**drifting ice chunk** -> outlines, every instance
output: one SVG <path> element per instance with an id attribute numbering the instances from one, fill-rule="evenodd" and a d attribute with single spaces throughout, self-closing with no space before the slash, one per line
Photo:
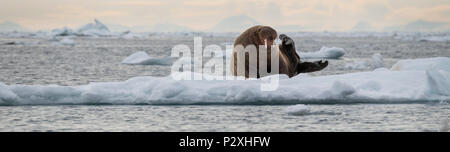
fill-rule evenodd
<path id="1" fill-rule="evenodd" d="M 137 52 L 129 56 L 121 62 L 122 64 L 141 65 L 170 65 L 177 60 L 177 58 L 169 57 L 162 57 L 158 58 L 150 57 L 146 52 L 140 51 L 141 52 Z"/>
<path id="2" fill-rule="evenodd" d="M 300 58 L 314 58 L 331 59 L 336 59 L 342 57 L 345 53 L 344 49 L 342 48 L 333 47 L 329 48 L 325 46 L 323 46 L 319 51 L 315 52 L 301 52 L 297 51 L 298 55 L 299 53 Z"/>
<path id="3" fill-rule="evenodd" d="M 55 45 L 61 45 L 70 46 L 74 46 L 75 44 L 74 40 L 73 40 L 68 37 L 64 37 L 61 39 L 62 38 L 53 37 L 53 38 L 49 40 L 49 41 L 53 42 L 50 44 Z"/>
<path id="4" fill-rule="evenodd" d="M 75 44 L 76 43 L 72 40 L 66 37 L 63 38 L 63 39 L 58 42 L 63 45 L 67 45 L 74 46 Z"/>
<path id="5" fill-rule="evenodd" d="M 309 113 L 310 112 L 310 108 L 308 106 L 301 104 L 296 105 L 290 106 L 286 108 L 286 113 L 290 115 L 295 115 L 297 116 L 301 115 L 305 115 Z"/>

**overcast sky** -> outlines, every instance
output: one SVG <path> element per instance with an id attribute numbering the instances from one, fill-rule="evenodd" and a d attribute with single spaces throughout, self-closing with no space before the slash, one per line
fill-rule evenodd
<path id="1" fill-rule="evenodd" d="M 64 26 L 75 27 L 91 22 L 96 18 L 108 24 L 117 24 L 129 26 L 145 26 L 160 23 L 171 23 L 186 26 L 196 30 L 204 30 L 209 29 L 225 18 L 231 16 L 245 14 L 266 25 L 299 25 L 309 29 L 338 31 L 349 30 L 359 22 L 367 22 L 375 29 L 381 29 L 388 26 L 403 25 L 416 20 L 422 19 L 427 21 L 442 22 L 450 22 L 450 0 L 285 0 L 281 1 L 261 0 L 138 0 L 14 0 L 0 0 L 0 22 L 11 21 L 33 30 L 59 28 Z"/>

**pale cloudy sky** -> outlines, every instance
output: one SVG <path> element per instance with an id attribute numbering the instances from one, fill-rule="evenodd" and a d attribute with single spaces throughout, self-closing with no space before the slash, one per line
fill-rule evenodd
<path id="1" fill-rule="evenodd" d="M 32 30 L 57 28 L 66 26 L 74 28 L 89 22 L 96 18 L 108 24 L 117 24 L 129 26 L 145 26 L 160 23 L 171 23 L 189 27 L 196 30 L 207 30 L 225 18 L 231 16 L 245 14 L 266 25 L 299 25 L 308 29 L 338 31 L 349 30 L 359 22 L 367 22 L 375 29 L 380 29 L 389 26 L 403 25 L 419 19 L 436 22 L 450 22 L 450 0 L 284 0 L 280 1 L 264 0 L 141 0 L 17 0 L 0 0 L 0 22 L 7 21 L 12 21 Z"/>

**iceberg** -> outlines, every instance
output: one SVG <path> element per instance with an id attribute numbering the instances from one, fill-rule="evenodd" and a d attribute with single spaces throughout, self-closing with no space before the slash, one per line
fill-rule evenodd
<path id="1" fill-rule="evenodd" d="M 89 23 L 81 27 L 76 30 L 73 30 L 67 27 L 64 27 L 60 29 L 53 29 L 50 33 L 51 36 L 84 36 L 99 37 L 97 36 L 103 37 L 112 36 L 116 36 L 119 34 L 110 31 L 108 27 L 97 19 L 94 19 L 94 23 Z"/>
<path id="2" fill-rule="evenodd" d="M 327 103 L 338 104 L 361 103 L 417 103 L 450 102 L 450 58 L 444 57 L 435 58 L 402 60 L 390 69 L 336 75 L 318 76 L 309 76 L 299 75 L 290 79 L 279 79 L 279 88 L 274 91 L 260 91 L 261 84 L 268 82 L 264 79 L 250 80 L 175 80 L 173 76 L 182 75 L 199 75 L 205 78 L 210 76 L 203 74 L 186 72 L 176 73 L 166 77 L 135 77 L 123 82 L 111 82 L 93 83 L 78 86 L 38 85 L 6 85 L 0 82 L 0 105 L 56 105 L 73 104 L 77 105 L 90 104 L 107 104 L 130 105 L 140 104 L 157 105 L 215 104 L 229 104 L 233 105 L 252 104 L 262 105 L 291 104 L 323 104 Z M 293 108 L 301 112 L 301 108 Z"/>
<path id="3" fill-rule="evenodd" d="M 298 55 L 299 53 L 300 58 L 308 59 L 312 58 L 327 59 L 337 59 L 341 57 L 345 54 L 345 52 L 343 48 L 331 47 L 331 48 L 324 46 L 318 51 L 314 52 L 303 52 L 297 51 Z"/>
<path id="4" fill-rule="evenodd" d="M 100 22 L 99 20 L 95 19 L 94 20 L 95 24 L 91 23 L 87 24 L 81 27 L 77 30 L 77 35 L 86 36 L 108 36 L 115 35 L 111 33 L 107 26 Z"/>

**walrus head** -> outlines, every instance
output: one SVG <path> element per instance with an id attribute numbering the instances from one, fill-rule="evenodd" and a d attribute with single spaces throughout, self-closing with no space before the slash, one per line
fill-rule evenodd
<path id="1" fill-rule="evenodd" d="M 268 26 L 261 26 L 257 31 L 258 36 L 261 41 L 260 44 L 263 44 L 269 46 L 273 45 L 274 41 L 277 37 L 277 31 L 272 28 Z"/>

